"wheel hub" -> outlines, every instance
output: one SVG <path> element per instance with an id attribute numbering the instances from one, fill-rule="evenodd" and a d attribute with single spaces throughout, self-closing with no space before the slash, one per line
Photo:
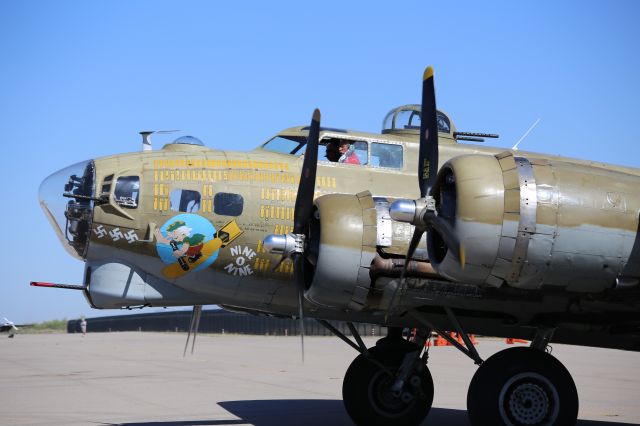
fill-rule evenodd
<path id="1" fill-rule="evenodd" d="M 505 383 L 500 394 L 500 410 L 502 417 L 508 425 L 514 426 L 533 425 L 553 425 L 558 416 L 559 408 L 559 398 L 556 388 L 544 377 L 535 373 L 523 373 L 513 377 Z"/>
<path id="2" fill-rule="evenodd" d="M 543 420 L 548 412 L 549 406 L 549 400 L 543 389 L 539 386 L 533 383 L 524 383 L 517 386 L 510 395 L 508 402 L 510 411 L 519 422 L 526 424 L 536 424 Z"/>
<path id="3" fill-rule="evenodd" d="M 374 409 L 388 416 L 390 414 L 397 416 L 404 414 L 408 410 L 410 409 L 414 398 L 404 398 L 409 400 L 405 402 L 402 397 L 402 392 L 400 395 L 396 395 L 391 389 L 394 381 L 386 372 L 379 371 L 372 381 L 369 389 L 370 395 L 370 400 L 375 403 L 373 405 Z"/>

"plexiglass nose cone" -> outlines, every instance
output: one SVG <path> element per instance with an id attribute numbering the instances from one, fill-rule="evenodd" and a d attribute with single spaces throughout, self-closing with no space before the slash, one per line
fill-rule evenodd
<path id="1" fill-rule="evenodd" d="M 73 256 L 79 259 L 85 258 L 89 242 L 93 204 L 93 200 L 89 199 L 94 196 L 95 180 L 94 161 L 83 161 L 56 172 L 46 178 L 41 184 L 39 190 L 39 203 L 65 249 Z"/>

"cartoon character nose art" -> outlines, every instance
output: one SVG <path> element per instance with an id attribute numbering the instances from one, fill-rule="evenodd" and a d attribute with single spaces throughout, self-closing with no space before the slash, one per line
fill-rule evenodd
<path id="1" fill-rule="evenodd" d="M 154 233 L 157 242 L 156 247 L 158 255 L 167 266 L 161 271 L 165 277 L 171 279 L 176 279 L 190 272 L 205 269 L 217 259 L 219 250 L 227 245 L 241 235 L 243 231 L 239 228 L 235 220 L 228 223 L 218 231 L 210 221 L 196 214 L 180 214 L 170 219 Z"/>

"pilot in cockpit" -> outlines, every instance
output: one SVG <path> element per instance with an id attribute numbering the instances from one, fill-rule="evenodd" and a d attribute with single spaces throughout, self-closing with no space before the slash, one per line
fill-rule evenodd
<path id="1" fill-rule="evenodd" d="M 360 161 L 355 151 L 355 146 L 351 144 L 349 140 L 340 140 L 338 149 L 341 156 L 338 160 L 338 162 L 347 164 L 351 164 L 360 165 Z"/>

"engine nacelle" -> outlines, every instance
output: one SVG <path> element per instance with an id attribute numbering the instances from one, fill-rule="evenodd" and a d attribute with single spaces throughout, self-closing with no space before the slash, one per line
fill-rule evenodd
<path id="1" fill-rule="evenodd" d="M 85 293 L 92 307 L 100 309 L 108 309 L 147 306 L 180 306 L 199 305 L 216 302 L 203 300 L 202 296 L 193 294 L 174 285 L 126 264 L 116 261 L 87 262 L 85 273 L 85 282 L 89 284 Z"/>
<path id="2" fill-rule="evenodd" d="M 442 166 L 434 192 L 439 208 L 439 214 L 449 220 L 465 249 L 466 263 L 463 269 L 434 231 L 428 237 L 430 260 L 440 274 L 454 280 L 489 286 L 499 287 L 505 283 L 516 288 L 537 289 L 544 285 L 558 286 L 570 291 L 595 292 L 614 287 L 618 278 L 638 280 L 638 259 L 631 255 L 634 245 L 640 245 L 637 241 L 640 177 L 587 163 L 573 163 L 544 159 L 515 157 L 511 151 L 492 156 L 472 155 L 455 157 Z"/>
<path id="3" fill-rule="evenodd" d="M 360 311 L 365 305 L 371 282 L 369 273 L 372 261 L 376 254 L 377 230 L 377 216 L 374 202 L 369 191 L 354 195 L 348 194 L 333 194 L 320 197 L 315 201 L 316 213 L 310 224 L 310 239 L 312 246 L 306 249 L 315 257 L 315 266 L 308 262 L 304 265 L 307 278 L 307 289 L 304 295 L 307 299 L 317 304 L 335 309 Z"/>

